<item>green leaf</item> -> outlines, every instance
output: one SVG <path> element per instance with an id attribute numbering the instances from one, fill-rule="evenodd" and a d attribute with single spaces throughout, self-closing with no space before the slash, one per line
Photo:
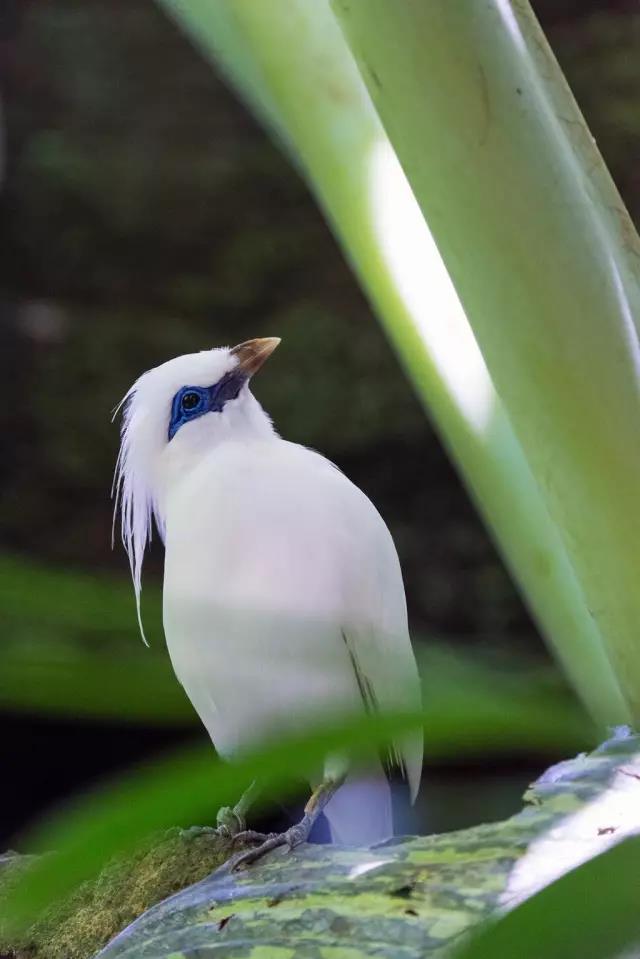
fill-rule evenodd
<path id="1" fill-rule="evenodd" d="M 640 239 L 527 0 L 469 0 L 465 3 L 415 0 L 332 0 L 332 6 L 386 131 L 445 262 L 534 479 L 540 499 L 556 527 L 582 597 L 633 717 L 640 718 L 640 593 L 636 584 L 640 563 L 640 513 L 636 505 L 640 474 L 640 346 Z M 581 656 L 571 637 L 558 632 L 553 639 L 572 662 Z"/>
<path id="2" fill-rule="evenodd" d="M 107 640 L 81 644 L 47 629 L 44 635 L 32 626 L 12 631 L 10 638 L 5 638 L 0 653 L 0 709 L 52 717 L 103 720 L 177 726 L 197 724 L 197 717 L 176 678 L 167 657 L 147 651 L 138 652 L 131 648 L 137 641 L 133 634 L 128 648 Z"/>
<path id="3" fill-rule="evenodd" d="M 640 893 L 638 879 L 640 872 L 640 837 L 626 840 L 564 876 L 529 899 L 496 923 L 485 928 L 455 954 L 456 959 L 538 959 L 567 959 L 574 956 L 583 959 L 612 959 L 640 942 Z"/>
<path id="4" fill-rule="evenodd" d="M 0 553 L 0 579 L 3 584 L 3 601 L 0 613 L 3 630 L 14 628 L 16 624 L 32 624 L 36 627 L 50 626 L 60 632 L 97 636 L 105 633 L 129 637 L 135 635 L 135 606 L 131 587 L 124 577 L 113 578 L 104 574 L 94 575 L 75 570 L 66 570 L 43 565 L 11 554 Z M 145 616 L 151 636 L 162 640 L 161 615 L 161 599 L 159 589 L 145 585 Z"/>
<path id="5" fill-rule="evenodd" d="M 133 593 L 127 580 L 69 570 L 52 569 L 14 556 L 0 554 L 0 578 L 3 584 L 3 601 L 0 613 L 0 708 L 53 715 L 172 724 L 194 723 L 195 715 L 174 675 L 165 646 L 160 617 L 161 601 L 160 591 L 152 586 L 145 588 L 144 608 L 147 631 L 153 645 L 151 650 L 143 646 L 137 631 Z"/>

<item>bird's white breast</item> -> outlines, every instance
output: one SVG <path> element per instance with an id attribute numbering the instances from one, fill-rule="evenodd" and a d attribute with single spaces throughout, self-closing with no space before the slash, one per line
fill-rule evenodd
<path id="1" fill-rule="evenodd" d="M 247 443 L 231 442 L 222 444 L 168 486 L 165 503 L 166 537 L 164 619 L 167 642 L 176 672 L 221 754 L 230 754 L 284 728 L 294 731 L 304 719 L 324 712 L 360 708 L 361 697 L 345 643 L 344 630 L 406 629 L 404 594 L 393 543 L 384 524 L 368 499 L 325 459 L 301 447 L 275 438 Z"/>

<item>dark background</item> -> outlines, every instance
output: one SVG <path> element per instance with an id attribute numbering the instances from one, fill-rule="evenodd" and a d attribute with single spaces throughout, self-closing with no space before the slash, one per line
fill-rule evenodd
<path id="1" fill-rule="evenodd" d="M 125 577 L 127 561 L 119 547 L 112 553 L 110 483 L 119 438 L 109 412 L 140 372 L 174 355 L 260 335 L 280 335 L 284 344 L 255 391 L 285 436 L 325 452 L 373 499 L 391 527 L 403 564 L 413 634 L 441 638 L 467 653 L 548 664 L 544 646 L 326 226 L 299 178 L 209 66 L 150 0 L 4 0 L 0 9 L 0 57 L 5 143 L 1 207 L 0 299 L 1 477 L 0 522 L 3 553 L 70 574 Z M 534 5 L 635 222 L 640 214 L 640 6 L 635 2 L 537 0 Z M 0 849 L 34 816 L 75 789 L 164 746 L 197 735 L 195 728 L 57 719 L 15 708 L 0 713 Z M 430 768 L 429 828 L 446 828 L 510 812 L 527 780 L 552 758 L 521 753 L 501 761 L 440 765 Z M 0 643 L 9 642 L 16 623 L 1 620 Z M 162 556 L 153 554 L 148 576 L 158 579 Z M 132 606 L 129 643 L 138 643 Z M 37 639 L 46 642 L 47 625 L 41 622 Z"/>

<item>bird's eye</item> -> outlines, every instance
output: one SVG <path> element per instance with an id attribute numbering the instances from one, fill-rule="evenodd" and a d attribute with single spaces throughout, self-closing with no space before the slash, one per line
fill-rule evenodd
<path id="1" fill-rule="evenodd" d="M 184 412 L 190 412 L 196 409 L 201 404 L 201 396 L 194 391 L 189 391 L 182 396 L 181 403 L 181 407 Z"/>

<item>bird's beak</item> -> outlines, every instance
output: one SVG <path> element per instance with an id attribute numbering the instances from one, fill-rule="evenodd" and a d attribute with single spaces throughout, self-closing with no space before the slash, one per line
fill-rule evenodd
<path id="1" fill-rule="evenodd" d="M 232 348 L 229 352 L 238 359 L 238 368 L 249 378 L 258 371 L 280 343 L 281 339 L 277 337 L 265 337 L 248 340 Z"/>

